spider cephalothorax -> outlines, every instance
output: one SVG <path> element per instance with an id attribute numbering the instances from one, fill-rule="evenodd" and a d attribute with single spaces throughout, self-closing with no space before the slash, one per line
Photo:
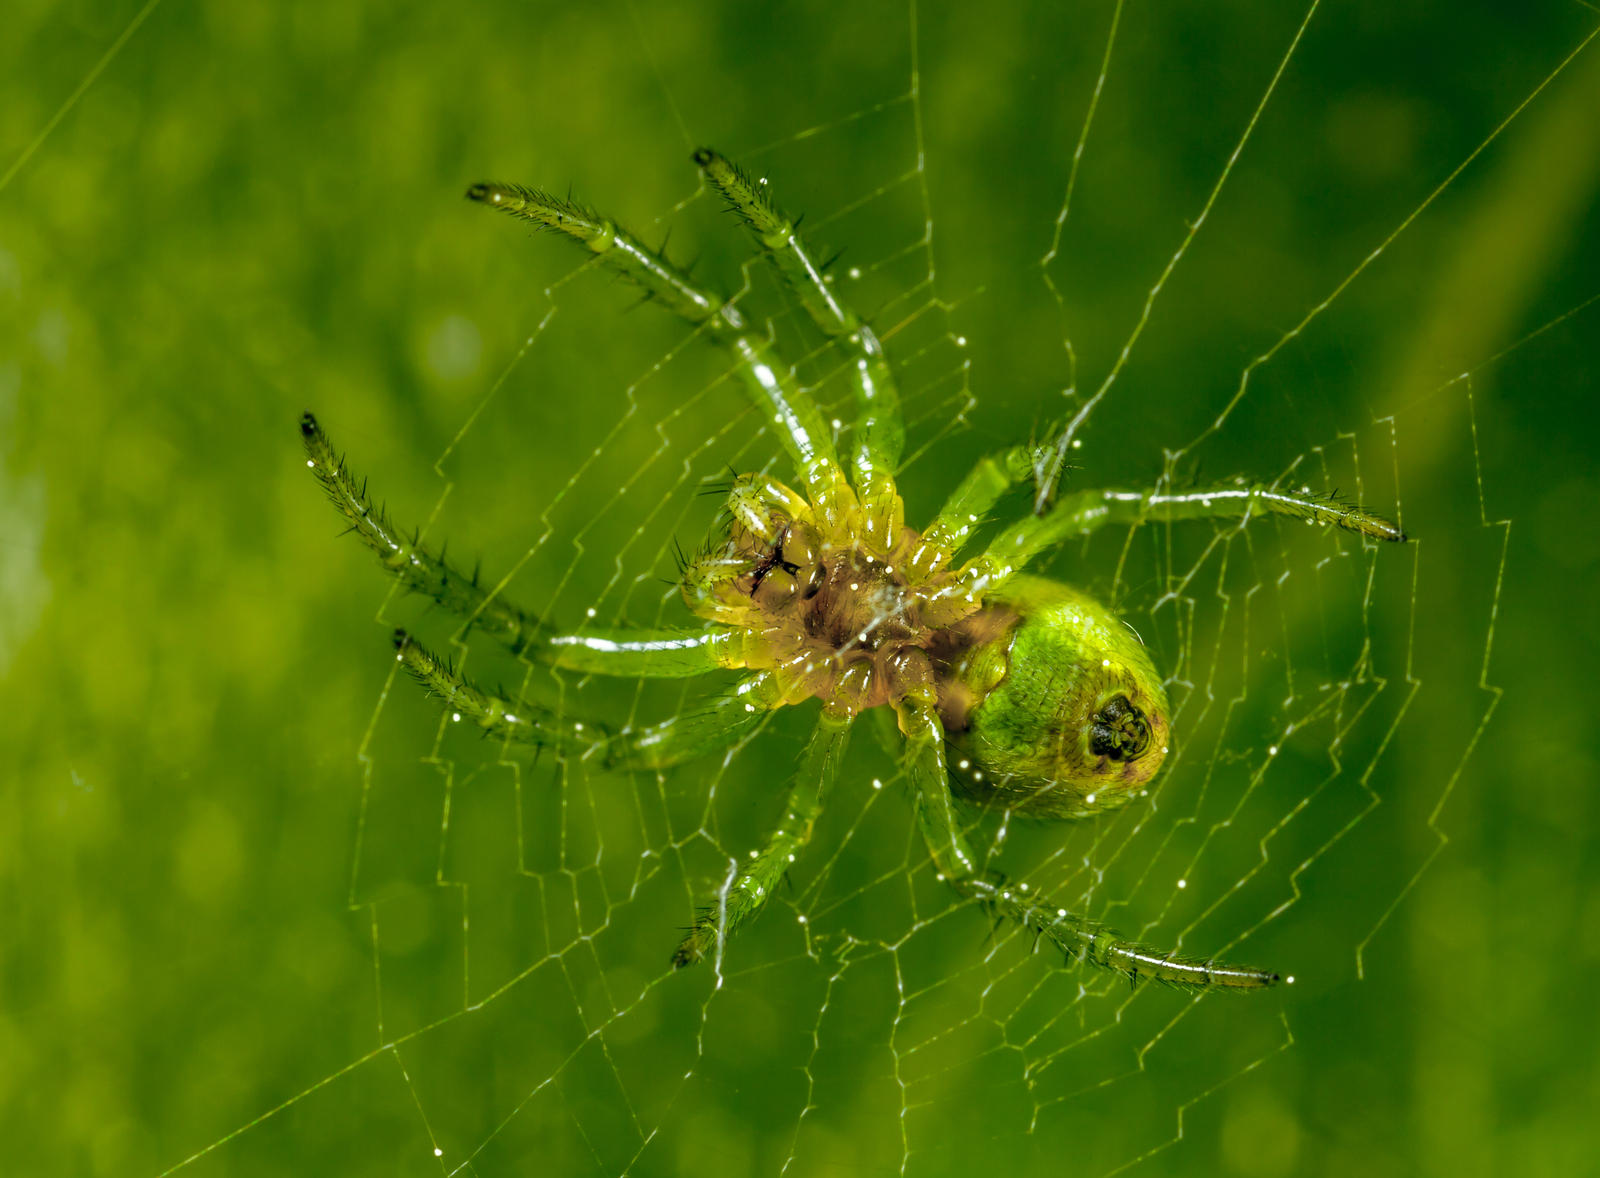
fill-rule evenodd
<path id="1" fill-rule="evenodd" d="M 758 913 L 808 840 L 859 713 L 891 708 L 903 739 L 903 766 L 917 821 L 937 873 L 956 893 L 1022 925 L 1075 959 L 1123 974 L 1181 985 L 1250 988 L 1271 985 L 1278 975 L 1150 949 L 1054 904 L 1024 883 L 1012 887 L 970 846 L 956 795 L 985 808 L 1049 818 L 1081 818 L 1123 805 L 1143 791 L 1168 751 L 1170 711 L 1160 676 L 1139 638 L 1110 611 L 1082 591 L 1023 573 L 1028 563 L 1064 539 L 1112 524 L 1279 515 L 1342 527 L 1374 540 L 1403 541 L 1398 528 L 1356 505 L 1244 481 L 1185 492 L 1086 490 L 1060 496 L 1057 481 L 1073 426 L 1062 426 L 1039 447 L 1015 446 L 980 460 L 921 531 L 907 526 L 894 479 L 905 439 L 893 371 L 874 331 L 841 301 L 792 220 L 771 201 L 764 185 L 704 148 L 694 162 L 745 222 L 801 307 L 841 354 L 857 405 L 850 455 L 843 461 L 817 407 L 766 336 L 751 329 L 746 315 L 609 220 L 577 204 L 513 185 L 474 184 L 467 197 L 580 242 L 595 258 L 727 350 L 734 374 L 788 452 L 797 490 L 763 474 L 738 476 L 728 491 L 726 524 L 710 546 L 682 567 L 682 595 L 703 629 L 556 631 L 393 529 L 334 453 L 310 413 L 301 421 L 310 465 L 354 530 L 407 587 L 433 597 L 517 655 L 589 673 L 641 677 L 680 677 L 736 668 L 743 676 L 704 707 L 657 725 L 616 730 L 540 704 L 480 690 L 403 632 L 396 635 L 399 659 L 450 711 L 508 744 L 557 749 L 602 769 L 663 769 L 754 736 L 773 709 L 820 700 L 816 728 L 796 768 L 778 825 L 697 918 L 672 959 L 681 967 L 720 950 L 728 934 Z M 1033 511 L 998 530 L 976 556 L 957 558 L 1008 489 L 1031 483 Z"/>
<path id="2" fill-rule="evenodd" d="M 773 671 L 784 702 L 793 704 L 813 695 L 851 714 L 903 699 L 909 691 L 934 682 L 927 651 L 942 624 L 975 611 L 975 604 L 947 600 L 948 574 L 927 575 L 912 564 L 923 538 L 902 526 L 893 544 L 874 547 L 866 541 L 862 507 L 845 482 L 829 488 L 825 512 L 774 479 L 754 474 L 737 480 L 729 495 L 726 535 L 684 568 L 683 593 L 689 608 L 706 620 L 744 630 L 741 666 Z"/>

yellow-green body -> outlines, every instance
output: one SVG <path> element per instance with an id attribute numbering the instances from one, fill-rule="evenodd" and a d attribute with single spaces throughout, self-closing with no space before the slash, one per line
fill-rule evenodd
<path id="1" fill-rule="evenodd" d="M 1170 709 L 1159 675 L 1139 637 L 1103 606 L 1076 588 L 1040 578 L 1018 577 L 996 603 L 1014 614 L 1016 620 L 995 640 L 973 648 L 957 676 L 972 698 L 962 726 L 951 733 L 962 754 L 954 759 L 953 783 L 961 795 L 976 804 L 1049 818 L 1076 818 L 1119 807 L 1140 791 L 1157 770 L 1167 749 Z M 1096 751 L 1095 723 L 1121 697 L 1142 717 L 1145 738 L 1113 751 Z M 1140 722 L 1124 710 L 1119 718 L 1135 729 Z"/>

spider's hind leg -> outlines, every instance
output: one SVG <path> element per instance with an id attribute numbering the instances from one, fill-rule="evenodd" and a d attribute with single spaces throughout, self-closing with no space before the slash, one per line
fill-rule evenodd
<path id="1" fill-rule="evenodd" d="M 704 909 L 673 956 L 674 968 L 681 968 L 716 954 L 719 947 L 734 930 L 761 910 L 799 852 L 808 842 L 847 745 L 853 716 L 835 716 L 824 710 L 804 752 L 787 799 L 782 819 L 763 845 L 719 894 L 715 903 Z"/>
<path id="2" fill-rule="evenodd" d="M 906 735 L 906 762 L 913 788 L 918 823 L 941 878 L 959 895 L 978 902 L 990 913 L 1008 918 L 1058 947 L 1069 961 L 1083 962 L 1123 975 L 1132 985 L 1146 979 L 1188 988 L 1257 989 L 1274 985 L 1280 979 L 1277 973 L 1182 956 L 1130 941 L 1098 922 L 1054 906 L 1046 896 L 981 869 L 961 829 L 946 770 L 942 725 L 931 703 L 907 699 L 899 708 L 902 727 Z"/>

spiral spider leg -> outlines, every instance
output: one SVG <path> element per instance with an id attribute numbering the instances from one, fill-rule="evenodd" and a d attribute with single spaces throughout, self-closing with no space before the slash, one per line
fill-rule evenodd
<path id="1" fill-rule="evenodd" d="M 875 333 L 835 291 L 825 268 L 799 231 L 799 218 L 791 218 L 776 204 L 764 179 L 755 180 L 719 152 L 702 147 L 691 157 L 734 210 L 738 212 L 768 259 L 788 284 L 815 324 L 831 339 L 840 340 L 846 350 L 857 408 L 852 464 L 856 488 L 869 510 L 866 539 L 886 551 L 898 537 L 904 515 L 893 479 L 904 448 L 904 426 L 897 387 L 884 350 Z"/>
<path id="2" fill-rule="evenodd" d="M 455 719 L 475 723 L 490 736 L 505 743 L 558 750 L 592 762 L 602 769 L 664 769 L 736 743 L 754 732 L 775 704 L 775 691 L 765 673 L 748 678 L 702 706 L 654 726 L 614 731 L 602 724 L 577 720 L 531 701 L 511 699 L 478 687 L 403 630 L 395 631 L 396 656 L 408 672 L 438 698 Z"/>
<path id="3" fill-rule="evenodd" d="M 733 353 L 737 361 L 736 372 L 756 407 L 778 426 L 778 434 L 813 502 L 823 506 L 838 500 L 841 513 L 850 494 L 839 466 L 831 433 L 822 414 L 768 339 L 753 331 L 742 310 L 694 281 L 689 274 L 612 222 L 587 208 L 534 189 L 498 183 L 479 183 L 468 189 L 468 198 L 569 237 L 586 247 L 600 264 L 643 288 L 654 300 L 698 327 Z"/>
<path id="4" fill-rule="evenodd" d="M 1020 884 L 1012 885 L 998 874 L 981 869 L 961 829 L 955 800 L 948 785 L 942 725 L 933 704 L 909 699 L 897 708 L 906 742 L 905 762 L 911 781 L 918 824 L 940 876 L 957 894 L 977 902 L 996 917 L 1007 918 L 1058 947 L 1070 962 L 1084 962 L 1121 975 L 1134 985 L 1143 979 L 1194 989 L 1258 989 L 1276 984 L 1278 974 L 1154 949 L 1126 939 L 1098 922 L 1052 905 L 1048 898 Z"/>
<path id="5" fill-rule="evenodd" d="M 674 968 L 682 968 L 719 953 L 728 936 L 762 909 L 800 850 L 809 842 L 817 818 L 834 781 L 848 743 L 853 715 L 836 715 L 824 710 L 801 758 L 779 822 L 762 847 L 718 896 L 716 902 L 703 910 L 672 957 Z"/>

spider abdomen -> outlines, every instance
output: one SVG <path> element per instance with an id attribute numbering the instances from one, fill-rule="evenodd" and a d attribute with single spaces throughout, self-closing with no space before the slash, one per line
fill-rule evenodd
<path id="1" fill-rule="evenodd" d="M 1007 590 L 1002 606 L 1015 620 L 988 648 L 976 647 L 951 668 L 940 699 L 964 697 L 960 711 L 945 707 L 946 725 L 960 754 L 952 757 L 956 790 L 973 802 L 1040 817 L 1076 819 L 1122 806 L 1152 778 L 1167 752 L 1170 710 L 1162 683 L 1138 637 L 1095 600 L 1070 587 L 1038 578 L 1018 578 Z"/>

